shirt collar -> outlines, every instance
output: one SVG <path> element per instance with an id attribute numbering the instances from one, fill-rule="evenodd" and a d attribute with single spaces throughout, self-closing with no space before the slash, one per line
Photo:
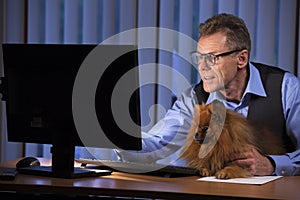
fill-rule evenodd
<path id="1" fill-rule="evenodd" d="M 249 63 L 249 71 L 250 73 L 249 80 L 246 87 L 245 91 L 242 97 L 242 102 L 247 93 L 253 94 L 264 97 L 268 96 L 267 95 L 264 88 L 259 71 L 258 70 L 252 63 Z M 211 93 L 210 93 L 206 103 L 207 104 L 211 103 L 212 101 L 216 99 L 222 101 L 224 101 L 224 97 L 218 92 L 213 92 Z"/>
<path id="2" fill-rule="evenodd" d="M 247 93 L 251 93 L 259 96 L 266 97 L 267 95 L 262 82 L 260 74 L 257 68 L 251 63 L 249 63 L 250 74 L 248 83 L 245 91 L 243 95 L 244 97 Z"/>

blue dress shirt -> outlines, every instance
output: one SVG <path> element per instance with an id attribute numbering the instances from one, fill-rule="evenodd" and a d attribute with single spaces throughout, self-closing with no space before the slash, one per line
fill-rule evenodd
<path id="1" fill-rule="evenodd" d="M 168 164 L 173 163 L 185 165 L 185 161 L 177 158 L 181 151 L 191 124 L 195 106 L 197 102 L 196 94 L 193 88 L 189 88 L 179 96 L 171 109 L 169 109 L 164 118 L 159 121 L 150 131 L 142 133 L 143 139 L 143 150 L 139 151 L 116 151 L 120 159 L 128 161 L 143 162 L 159 162 Z M 282 102 L 284 115 L 286 122 L 287 133 L 293 142 L 297 150 L 293 152 L 286 153 L 285 155 L 269 155 L 274 160 L 276 165 L 275 174 L 287 176 L 294 175 L 300 175 L 300 80 L 294 75 L 288 72 L 284 74 L 281 91 L 282 93 Z M 206 103 L 208 104 L 217 99 L 223 102 L 226 107 L 236 112 L 240 113 L 246 117 L 248 113 L 250 96 L 249 94 L 254 94 L 266 97 L 267 95 L 263 86 L 258 70 L 250 63 L 250 77 L 240 103 L 228 102 L 220 96 L 218 92 L 214 92 L 210 94 Z"/>

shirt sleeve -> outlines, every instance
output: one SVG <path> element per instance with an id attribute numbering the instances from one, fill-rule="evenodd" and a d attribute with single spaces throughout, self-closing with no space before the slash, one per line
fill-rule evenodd
<path id="1" fill-rule="evenodd" d="M 295 175 L 300 175 L 300 125 L 299 121 L 300 117 L 300 81 L 297 77 L 290 73 L 285 73 L 282 85 L 282 99 L 284 114 L 286 121 L 286 127 L 287 133 L 294 145 L 297 150 L 293 152 L 289 152 L 284 155 L 275 155 L 277 156 L 272 155 L 270 156 L 274 161 L 276 165 L 275 171 L 276 175 L 288 176 Z"/>
<path id="2" fill-rule="evenodd" d="M 275 174 L 277 175 L 284 176 L 288 176 L 299 175 L 300 173 L 300 151 L 299 149 L 294 152 L 285 154 L 286 155 L 276 155 L 270 156 L 274 161 L 276 165 Z"/>

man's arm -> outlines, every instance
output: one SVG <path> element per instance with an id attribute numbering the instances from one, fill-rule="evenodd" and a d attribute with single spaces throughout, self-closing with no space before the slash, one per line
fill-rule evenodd
<path id="1" fill-rule="evenodd" d="M 299 121 L 300 117 L 300 79 L 290 73 L 285 73 L 282 85 L 282 101 L 285 119 L 286 119 L 286 130 L 287 134 L 290 138 L 293 143 L 295 148 L 295 152 L 289 152 L 284 155 L 269 155 L 274 161 L 276 166 L 275 171 L 275 175 L 285 175 L 283 176 L 300 175 L 300 125 Z"/>
<path id="2" fill-rule="evenodd" d="M 192 120 L 194 109 L 195 104 L 195 100 L 194 91 L 191 89 L 184 92 L 178 99 L 174 104 L 171 109 L 169 109 L 164 118 L 157 123 L 147 133 L 145 132 L 142 133 L 143 140 L 142 147 L 142 151 L 131 151 L 115 150 L 120 160 L 126 161 L 143 162 L 151 163 L 161 159 L 166 159 L 167 157 L 171 158 L 167 160 L 173 161 L 177 160 L 180 150 L 183 146 Z"/>
<path id="3" fill-rule="evenodd" d="M 282 101 L 285 119 L 286 119 L 286 127 L 287 133 L 294 145 L 296 149 L 294 152 L 289 152 L 283 155 L 268 155 L 267 157 L 262 155 L 257 151 L 253 148 L 251 148 L 246 152 L 242 154 L 238 154 L 232 155 L 231 160 L 232 162 L 249 169 L 253 175 L 270 175 L 272 174 L 285 176 L 300 175 L 300 125 L 299 121 L 300 117 L 300 80 L 292 74 L 286 73 L 283 80 L 282 87 Z"/>

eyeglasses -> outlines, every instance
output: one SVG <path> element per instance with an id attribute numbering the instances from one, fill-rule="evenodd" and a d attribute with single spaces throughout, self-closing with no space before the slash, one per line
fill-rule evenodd
<path id="1" fill-rule="evenodd" d="M 206 64 L 208 66 L 214 66 L 216 64 L 216 60 L 218 57 L 227 56 L 233 53 L 244 50 L 242 49 L 237 49 L 239 50 L 234 50 L 218 54 L 214 55 L 215 54 L 202 54 L 196 51 L 190 53 L 193 64 L 199 65 L 199 64 L 203 63 L 204 60 Z"/>

